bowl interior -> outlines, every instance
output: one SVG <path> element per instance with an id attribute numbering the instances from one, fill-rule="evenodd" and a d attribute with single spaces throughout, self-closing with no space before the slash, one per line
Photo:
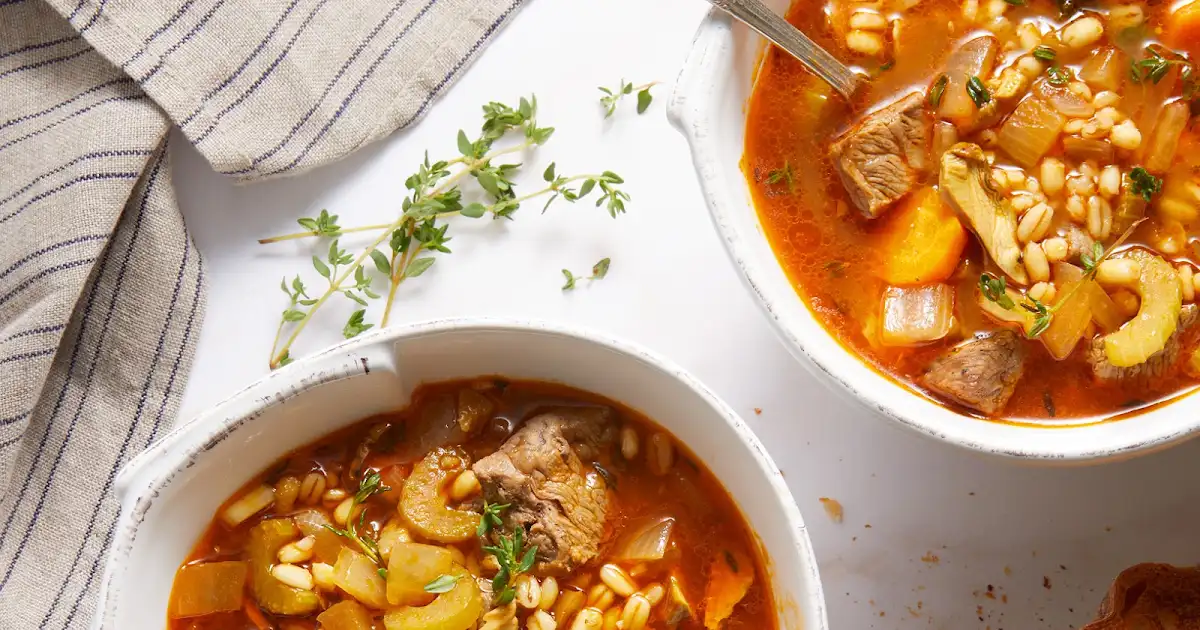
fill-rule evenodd
<path id="1" fill-rule="evenodd" d="M 280 403 L 304 377 L 307 366 L 303 360 L 219 407 L 216 412 L 189 425 L 183 432 L 196 436 L 197 456 L 187 457 L 182 439 L 130 482 L 125 517 L 140 521 L 127 545 L 116 544 L 111 562 L 118 564 L 109 588 L 108 609 L 113 628 L 161 629 L 174 571 L 192 547 L 221 502 L 266 465 L 288 451 L 371 414 L 403 406 L 416 386 L 424 382 L 489 374 L 554 381 L 603 395 L 638 409 L 680 438 L 722 482 L 741 508 L 767 554 L 783 628 L 824 628 L 825 618 L 816 568 L 802 521 L 779 472 L 745 425 L 728 409 L 687 376 L 642 353 L 610 343 L 594 343 L 558 332 L 504 327 L 464 328 L 451 326 L 391 335 L 374 342 L 391 360 L 373 359 L 369 373 L 318 385 Z M 247 413 L 237 402 L 256 401 Z"/>
<path id="2" fill-rule="evenodd" d="M 1200 397 L 1188 396 L 1126 420 L 1108 421 L 1087 420 L 1052 427 L 978 420 L 950 410 L 876 372 L 836 341 L 811 314 L 777 261 L 759 221 L 740 164 L 744 149 L 746 107 L 763 49 L 763 38 L 716 10 L 703 23 L 669 106 L 670 117 L 689 140 L 698 175 L 711 215 L 731 258 L 793 354 L 824 382 L 832 384 L 883 415 L 923 434 L 974 450 L 1011 457 L 1060 461 L 1087 461 L 1110 460 L 1155 450 L 1182 440 L 1200 428 Z M 787 0 L 765 0 L 772 9 L 782 14 L 789 4 Z"/>

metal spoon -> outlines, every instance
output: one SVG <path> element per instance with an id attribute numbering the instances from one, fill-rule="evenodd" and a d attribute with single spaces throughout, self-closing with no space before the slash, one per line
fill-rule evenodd
<path id="1" fill-rule="evenodd" d="M 708 0 L 711 4 L 725 11 L 793 56 L 845 97 L 849 101 L 864 78 L 854 72 L 796 28 L 763 4 L 760 0 Z"/>

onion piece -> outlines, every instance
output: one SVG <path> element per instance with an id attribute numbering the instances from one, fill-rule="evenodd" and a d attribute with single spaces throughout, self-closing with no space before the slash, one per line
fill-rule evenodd
<path id="1" fill-rule="evenodd" d="M 1083 270 L 1068 263 L 1055 263 L 1053 270 L 1055 283 L 1061 296 L 1055 305 L 1056 309 L 1049 326 L 1039 337 L 1052 357 L 1060 361 L 1066 359 L 1072 352 L 1084 334 L 1092 317 L 1086 287 L 1081 287 L 1079 291 L 1072 290 L 1077 283 L 1085 281 Z"/>
<path id="2" fill-rule="evenodd" d="M 176 575 L 171 600 L 171 618 L 184 618 L 240 610 L 243 604 L 244 586 L 248 572 L 248 563 L 244 561 L 225 561 L 182 566 Z"/>
<path id="3" fill-rule="evenodd" d="M 890 287 L 885 290 L 882 306 L 882 318 L 881 341 L 885 346 L 911 346 L 925 344 L 945 337 L 953 327 L 954 305 L 954 291 L 949 285 L 936 284 L 919 287 Z"/>
<path id="4" fill-rule="evenodd" d="M 1124 82 L 1124 78 L 1130 67 L 1128 56 L 1122 51 L 1114 47 L 1108 46 L 1103 46 L 1094 51 L 1083 64 L 1078 76 L 1096 90 L 1104 90 L 1120 92 Z"/>
<path id="5" fill-rule="evenodd" d="M 383 609 L 388 608 L 387 584 L 378 571 L 379 567 L 371 560 L 365 556 L 347 548 L 343 548 L 334 569 L 334 580 L 337 586 L 363 604 L 372 608 Z"/>
<path id="6" fill-rule="evenodd" d="M 1035 93 L 1044 99 L 1060 113 L 1069 118 L 1089 118 L 1095 114 L 1095 108 L 1090 101 L 1083 98 L 1065 86 L 1055 86 L 1046 80 L 1040 80 L 1035 89 Z"/>
<path id="7" fill-rule="evenodd" d="M 970 77 L 975 76 L 983 78 L 990 76 L 999 47 L 998 39 L 990 35 L 976 38 L 968 41 L 950 55 L 946 64 L 946 74 L 948 80 L 939 104 L 938 113 L 939 117 L 953 122 L 961 128 L 971 124 L 978 108 L 967 92 L 966 85 Z"/>
<path id="8" fill-rule="evenodd" d="M 317 620 L 322 630 L 372 630 L 373 624 L 370 612 L 355 600 L 342 600 L 327 609 L 318 616 Z"/>
<path id="9" fill-rule="evenodd" d="M 958 143 L 959 136 L 957 128 L 954 124 L 946 121 L 937 121 L 933 127 L 932 157 L 935 162 L 940 162 L 941 156 L 953 146 Z"/>
<path id="10" fill-rule="evenodd" d="M 1067 119 L 1044 100 L 1036 97 L 1029 97 L 1022 101 L 1001 127 L 998 136 L 998 145 L 1018 164 L 1028 169 L 1036 166 L 1043 156 L 1054 146 Z"/>
<path id="11" fill-rule="evenodd" d="M 1088 285 L 1080 290 L 1086 291 L 1090 310 L 1092 314 L 1092 318 L 1103 333 L 1107 334 L 1116 330 L 1123 324 L 1125 320 L 1116 304 L 1100 285 L 1093 280 L 1088 280 Z"/>
<path id="12" fill-rule="evenodd" d="M 223 510 L 221 514 L 222 521 L 230 527 L 235 527 L 259 512 L 265 509 L 274 503 L 274 489 L 266 485 L 260 485 L 245 494 Z"/>
<path id="13" fill-rule="evenodd" d="M 1063 137 L 1062 143 L 1065 154 L 1069 157 L 1079 161 L 1093 160 L 1101 164 L 1109 164 L 1113 162 L 1114 154 L 1114 147 L 1108 139 L 1086 138 L 1071 136 Z"/>
<path id="14" fill-rule="evenodd" d="M 1151 173 L 1160 174 L 1169 170 L 1175 157 L 1179 142 L 1190 118 L 1190 109 L 1187 103 L 1182 101 L 1175 101 L 1164 107 L 1148 143 L 1144 163 L 1146 169 Z"/>
<path id="15" fill-rule="evenodd" d="M 662 559 L 667 554 L 676 518 L 669 516 L 660 516 L 648 519 L 638 527 L 630 529 L 619 541 L 613 555 L 614 561 L 650 562 Z"/>
<path id="16" fill-rule="evenodd" d="M 1027 335 L 1034 325 L 1034 317 L 1029 311 L 1019 306 L 1025 299 L 1025 295 L 1010 287 L 1006 287 L 1005 291 L 1008 297 L 1013 303 L 1014 307 L 1010 309 L 1005 308 L 987 298 L 976 284 L 974 289 L 977 303 L 983 313 L 989 318 L 1007 328 L 1018 328 L 1022 335 Z"/>

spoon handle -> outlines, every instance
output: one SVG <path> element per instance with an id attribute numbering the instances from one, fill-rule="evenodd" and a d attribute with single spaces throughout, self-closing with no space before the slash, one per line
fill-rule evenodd
<path id="1" fill-rule="evenodd" d="M 837 59 L 784 19 L 767 7 L 759 0 L 709 0 L 711 4 L 727 12 L 793 56 L 849 100 L 858 86 L 860 78 Z"/>

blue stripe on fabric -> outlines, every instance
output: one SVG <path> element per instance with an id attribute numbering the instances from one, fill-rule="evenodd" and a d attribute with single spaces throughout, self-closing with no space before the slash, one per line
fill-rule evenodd
<path id="1" fill-rule="evenodd" d="M 16 210 L 0 218 L 0 225 L 20 214 L 31 205 L 81 183 L 116 179 L 120 180 L 137 179 L 141 176 L 138 172 L 119 172 L 117 173 L 92 173 L 75 178 L 56 187 L 40 193 L 24 203 Z"/>
<path id="2" fill-rule="evenodd" d="M 17 443 L 22 439 L 23 433 L 11 439 L 0 443 L 0 450 L 4 449 Z"/>
<path id="3" fill-rule="evenodd" d="M 185 127 L 200 114 L 209 100 L 221 92 L 240 76 L 265 48 L 268 43 L 272 40 L 284 21 L 301 0 L 293 0 L 268 31 L 266 36 L 244 60 L 236 70 L 220 83 L 211 89 L 202 97 L 198 106 L 179 123 L 180 128 Z M 297 30 L 283 50 L 280 58 L 288 52 L 293 44 L 309 23 L 325 4 L 327 0 L 320 0 Z M 251 89 L 256 88 L 266 74 L 265 72 Z M 279 58 L 271 67 L 278 64 Z"/>
<path id="4" fill-rule="evenodd" d="M 75 9 L 71 12 L 69 16 L 67 17 L 68 21 L 73 21 L 74 19 L 82 9 L 86 3 L 87 0 L 79 0 Z"/>
<path id="5" fill-rule="evenodd" d="M 10 141 L 0 146 L 0 151 L 3 151 L 19 143 L 48 131 L 70 120 L 87 113 L 95 108 L 109 103 L 131 101 L 136 101 L 146 99 L 145 93 L 129 96 L 113 97 L 98 101 L 42 128 Z"/>
<path id="6" fill-rule="evenodd" d="M 55 273 L 94 263 L 98 259 L 94 257 L 92 258 L 83 259 L 67 262 L 44 269 L 18 285 L 11 291 L 0 298 L 0 304 L 1 306 L 37 281 L 45 277 Z"/>
<path id="7" fill-rule="evenodd" d="M 100 0 L 100 1 L 95 12 L 86 24 L 82 25 L 78 30 L 82 34 L 92 27 L 99 19 L 107 3 L 107 0 Z"/>
<path id="8" fill-rule="evenodd" d="M 0 130 L 13 125 L 46 115 L 83 97 L 110 86 L 121 84 L 132 84 L 133 80 L 127 77 L 122 77 L 97 85 L 82 92 L 77 95 L 41 111 L 34 113 L 28 114 L 6 121 L 0 125 Z"/>
<path id="9" fill-rule="evenodd" d="M 265 173 L 266 176 L 278 174 L 294 168 L 324 136 L 340 118 L 357 94 L 392 50 L 407 33 L 437 1 L 432 0 L 405 28 L 374 61 L 332 117 L 292 162 L 278 169 Z M 468 52 L 430 93 L 409 122 L 420 115 L 436 95 L 474 54 L 517 6 L 522 0 L 517 0 L 489 26 Z"/>
<path id="10" fill-rule="evenodd" d="M 162 354 L 170 322 L 182 285 L 188 259 L 188 254 L 191 250 L 190 237 L 185 231 L 185 255 L 180 267 L 166 322 L 161 332 L 153 363 L 148 374 L 134 419 L 134 424 L 130 426 L 118 456 L 110 470 L 101 497 L 107 497 L 116 478 L 133 437 L 137 420 L 140 416 L 148 399 L 153 376 L 156 371 L 158 357 Z M 191 308 L 178 351 L 163 394 L 151 433 L 140 450 L 147 448 L 153 441 L 158 433 L 165 415 L 165 408 L 175 385 L 199 307 L 204 278 L 202 262 L 197 251 L 197 259 L 200 266 Z M 91 537 L 103 503 L 103 498 L 95 507 L 86 532 L 74 558 L 81 557 L 84 545 Z M 86 581 L 79 593 L 86 593 L 97 576 L 100 563 L 105 556 L 103 551 L 95 556 Z M 49 620 L 51 612 L 57 608 L 77 565 L 73 564 L 43 622 L 43 628 Z M 62 628 L 70 628 L 83 598 L 77 596 Z M 105 539 L 100 548 L 107 551 L 115 530 L 115 520 L 108 526 Z"/>
<path id="11" fill-rule="evenodd" d="M 17 67 L 7 71 L 0 73 L 0 79 L 28 70 L 36 69 L 72 60 L 93 51 L 89 46 L 85 48 L 70 54 L 33 63 Z"/>
<path id="12" fill-rule="evenodd" d="M 313 20 L 322 7 L 326 4 L 326 0 L 322 0 L 306 18 L 286 44 L 284 48 L 252 84 L 236 99 L 215 115 L 207 128 L 193 139 L 193 143 L 198 144 L 208 137 L 217 127 L 221 119 L 227 114 L 236 108 L 255 92 L 277 68 L 286 57 L 294 44 Z M 191 118 L 181 123 L 181 127 L 187 124 Z M 198 108 L 196 114 L 200 112 L 202 108 Z"/>
<path id="13" fill-rule="evenodd" d="M 63 43 L 80 39 L 79 35 L 71 35 L 71 36 L 60 38 L 56 40 L 27 45 L 21 48 L 16 49 L 0 53 L 0 59 L 23 53 L 29 52 L 55 46 Z"/>
<path id="14" fill-rule="evenodd" d="M 12 417 L 4 418 L 0 418 L 0 426 L 4 426 L 15 423 L 21 420 L 27 418 L 30 414 L 29 410 L 25 412 Z"/>
<path id="15" fill-rule="evenodd" d="M 153 78 L 165 65 L 168 57 L 190 41 L 208 22 L 219 9 L 225 4 L 225 0 L 218 0 L 190 31 L 184 35 L 181 39 L 166 50 L 160 55 L 157 63 L 145 74 L 140 78 L 138 82 L 143 84 Z"/>
<path id="16" fill-rule="evenodd" d="M 358 56 L 374 39 L 384 27 L 406 2 L 395 4 L 379 23 L 356 48 L 339 69 L 333 78 L 328 81 L 321 95 L 307 112 L 293 126 L 289 133 L 276 145 L 266 153 L 251 160 L 251 164 L 246 168 L 235 171 L 222 171 L 223 174 L 240 174 L 247 173 L 255 169 L 258 164 L 272 156 L 284 147 L 298 132 L 316 112 L 335 86 L 346 73 L 350 65 L 357 60 Z M 431 4 L 437 0 L 429 0 Z"/>
<path id="17" fill-rule="evenodd" d="M 515 0 L 484 32 L 468 51 L 429 93 L 413 115 L 398 127 L 402 129 L 421 117 L 438 94 L 474 55 L 510 15 L 518 7 L 523 4 L 524 0 Z"/>
<path id="18" fill-rule="evenodd" d="M 0 344 L 6 343 L 16 339 L 30 336 L 53 333 L 65 329 L 65 324 L 58 324 L 60 325 L 45 326 L 27 330 L 13 334 L 0 341 Z M 0 424 L 5 423 L 1 419 Z"/>
<path id="19" fill-rule="evenodd" d="M 0 273 L 0 280 L 20 267 L 38 257 L 49 252 L 76 244 L 98 240 L 105 240 L 110 236 L 107 234 L 94 234 L 81 236 L 57 243 L 48 246 L 31 253 L 22 258 Z"/>
<path id="20" fill-rule="evenodd" d="M 109 324 L 116 309 L 118 295 L 114 292 L 103 321 L 92 360 L 86 375 L 82 394 L 74 416 L 67 428 L 67 433 L 52 463 L 45 485 L 14 555 L 14 559 L 21 556 L 35 527 L 53 482 L 54 473 L 66 449 L 91 390 L 91 384 L 95 369 L 100 359 Z M 12 521 L 22 503 L 40 463 L 42 454 L 46 452 L 51 427 L 57 418 L 57 412 L 71 384 L 70 374 L 76 360 L 78 349 L 86 344 L 78 343 L 73 351 L 67 380 L 64 384 L 55 407 L 46 424 L 46 429 L 37 448 L 37 453 L 14 503 L 14 507 L 0 535 L 1 550 L 11 530 Z M 164 150 L 155 162 L 142 195 L 130 242 L 119 267 L 114 285 L 120 287 L 140 234 L 148 200 L 158 179 L 159 170 L 165 158 Z M 96 291 L 103 277 L 104 269 L 97 276 L 83 315 L 84 327 L 91 320 L 90 311 Z M 11 561 L 0 583 L 0 590 L 4 589 L 17 564 Z M 81 330 L 79 340 L 83 339 L 84 330 Z M 111 255 L 105 257 L 106 264 Z"/>
<path id="21" fill-rule="evenodd" d="M 28 0 L 0 0 L 0 7 L 4 7 L 13 5 L 20 4 Z"/>
<path id="22" fill-rule="evenodd" d="M 40 357 L 53 354 L 56 350 L 56 348 L 43 349 L 45 350 L 27 352 L 0 358 L 0 364 L 2 364 L 19 361 L 27 359 Z"/>
<path id="23" fill-rule="evenodd" d="M 190 8 L 194 4 L 195 0 L 186 0 L 170 18 L 161 26 L 153 32 L 143 41 L 141 46 L 137 52 L 126 62 L 121 67 L 126 68 L 148 50 L 150 43 L 156 39 L 164 33 L 180 19 Z"/>
<path id="24" fill-rule="evenodd" d="M 150 155 L 153 151 L 143 150 L 108 150 L 83 155 L 76 158 L 36 177 L 24 186 L 3 199 L 0 199 L 0 207 L 31 189 L 38 183 L 46 178 L 60 173 L 70 167 L 87 160 L 101 158 L 144 156 Z"/>

